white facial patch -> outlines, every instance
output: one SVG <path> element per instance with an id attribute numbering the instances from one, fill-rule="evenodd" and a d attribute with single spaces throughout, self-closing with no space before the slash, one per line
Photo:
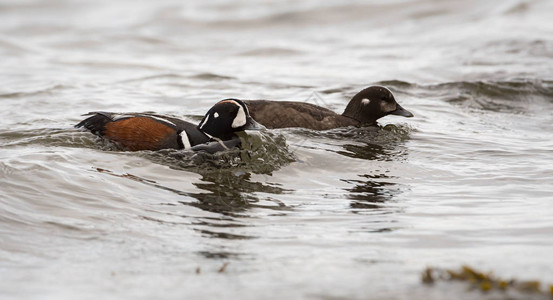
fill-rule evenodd
<path id="1" fill-rule="evenodd" d="M 396 103 L 385 102 L 381 102 L 381 110 L 384 112 L 390 112 L 395 111 L 397 107 L 396 104 Z M 392 98 L 393 98 L 393 94 L 390 89 L 389 89 L 386 87 L 380 87 L 383 89 L 387 91 L 388 91 Z"/>
<path id="2" fill-rule="evenodd" d="M 236 116 L 233 121 L 232 125 L 232 128 L 237 128 L 245 125 L 246 123 L 246 114 L 242 106 L 238 104 L 239 108 L 239 109 Z"/>
<path id="3" fill-rule="evenodd" d="M 386 112 L 386 113 L 394 111 L 397 108 L 395 103 L 390 103 L 382 101 L 380 104 L 380 107 L 381 111 Z"/>
<path id="4" fill-rule="evenodd" d="M 180 134 L 181 140 L 183 145 L 185 149 L 191 148 L 191 146 L 187 133 L 184 131 L 183 130 Z"/>
<path id="5" fill-rule="evenodd" d="M 219 115 L 216 111 L 214 114 L 214 118 L 218 118 L 219 116 Z"/>
<path id="6" fill-rule="evenodd" d="M 200 125 L 199 128 L 202 129 L 203 127 L 207 122 L 209 118 L 209 115 L 206 116 L 206 117 Z"/>
<path id="7" fill-rule="evenodd" d="M 366 105 L 368 105 L 370 102 L 370 100 L 366 98 L 364 98 L 363 100 L 362 98 L 361 104 Z"/>

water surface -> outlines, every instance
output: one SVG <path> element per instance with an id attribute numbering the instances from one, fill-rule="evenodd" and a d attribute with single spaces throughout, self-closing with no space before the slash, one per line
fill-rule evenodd
<path id="1" fill-rule="evenodd" d="M 140 3 L 133 1 L 28 1 L 0 2 L 0 189 L 0 294 L 3 299 L 186 299 L 201 298 L 284 299 L 493 299 L 504 295 L 484 295 L 461 284 L 422 285 L 420 275 L 426 266 L 457 268 L 465 263 L 503 276 L 553 283 L 553 78 L 552 2 L 548 1 L 358 1 L 294 2 L 161 1 Z M 195 122 L 217 101 L 226 97 L 307 101 L 341 112 L 353 94 L 374 83 L 390 87 L 401 105 L 415 114 L 415 118 L 385 117 L 380 121 L 384 129 L 377 133 L 354 129 L 319 132 L 289 128 L 251 136 L 253 148 L 215 155 L 187 155 L 171 152 L 120 152 L 91 135 L 71 127 L 88 111 L 149 111 L 177 116 Z"/>

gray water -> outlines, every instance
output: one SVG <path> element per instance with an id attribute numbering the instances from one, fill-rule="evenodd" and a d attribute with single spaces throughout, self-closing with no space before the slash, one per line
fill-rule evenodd
<path id="1" fill-rule="evenodd" d="M 530 295 L 482 294 L 461 283 L 421 284 L 421 272 L 428 266 L 456 269 L 465 264 L 506 277 L 553 282 L 553 2 L 545 0 L 445 1 L 425 0 L 371 1 L 241 1 L 71 1 L 5 0 L 0 2 L 0 293 L 1 299 L 195 299 L 199 298 L 256 299 L 477 299 L 526 298 Z M 361 129 L 345 129 L 327 132 L 287 129 L 248 135 L 252 148 L 210 156 L 170 152 L 120 152 L 89 133 L 72 128 L 86 111 L 151 111 L 197 121 L 216 101 L 224 98 L 292 100 L 316 103 L 340 112 L 356 92 L 374 83 L 389 86 L 402 106 L 416 114 L 412 119 L 389 116 L 379 120 L 384 129 L 375 134 Z"/>

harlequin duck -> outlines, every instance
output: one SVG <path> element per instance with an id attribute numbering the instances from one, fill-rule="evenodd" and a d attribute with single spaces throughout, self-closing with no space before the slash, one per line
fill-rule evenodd
<path id="1" fill-rule="evenodd" d="M 342 127 L 353 126 L 360 127 L 377 125 L 376 120 L 387 115 L 397 115 L 407 117 L 413 117 L 412 113 L 406 110 L 398 104 L 390 90 L 381 86 L 371 86 L 359 92 L 351 99 L 344 112 L 340 115 L 326 108 L 308 103 L 288 101 L 250 100 L 244 101 L 248 107 L 252 117 L 260 123 L 268 128 L 300 127 L 317 130 L 325 130 Z"/>
<path id="2" fill-rule="evenodd" d="M 124 150 L 136 151 L 141 150 L 180 149 L 205 150 L 209 152 L 214 152 L 235 146 L 240 140 L 233 133 L 239 131 L 264 128 L 249 115 L 248 107 L 241 101 L 236 99 L 227 99 L 219 102 L 210 109 L 197 126 L 193 124 L 176 118 L 146 113 L 129 113 L 123 114 L 104 112 L 92 112 L 85 115 L 92 115 L 74 126 L 83 127 L 95 134 L 114 142 Z M 217 142 L 212 144 L 215 148 L 204 145 L 210 142 Z"/>

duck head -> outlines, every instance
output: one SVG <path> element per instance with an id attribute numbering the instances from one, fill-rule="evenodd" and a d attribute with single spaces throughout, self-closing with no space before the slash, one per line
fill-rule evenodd
<path id="1" fill-rule="evenodd" d="M 350 101 L 342 115 L 352 118 L 360 122 L 360 123 L 369 125 L 376 124 L 376 120 L 387 115 L 395 115 L 407 117 L 413 117 L 413 114 L 402 107 L 398 104 L 390 90 L 382 86 L 371 86 L 357 93 Z"/>
<path id="2" fill-rule="evenodd" d="M 264 128 L 261 124 L 257 123 L 249 114 L 247 106 L 241 101 L 237 99 L 227 99 L 220 101 L 209 110 L 199 124 L 198 129 L 209 136 L 218 138 L 222 140 L 227 140 L 232 138 L 235 132 L 246 130 L 259 130 Z"/>

